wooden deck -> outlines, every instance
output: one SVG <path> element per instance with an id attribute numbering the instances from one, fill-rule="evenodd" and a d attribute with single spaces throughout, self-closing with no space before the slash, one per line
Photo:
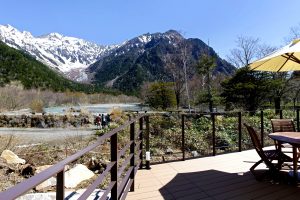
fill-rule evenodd
<path id="1" fill-rule="evenodd" d="M 126 199 L 129 200 L 146 199 L 144 200 L 174 199 L 195 200 L 193 199 L 214 200 L 222 199 L 239 200 L 252 199 L 267 200 L 284 199 L 282 200 L 300 199 L 300 188 L 295 186 L 289 185 L 287 183 L 275 184 L 268 181 L 259 182 L 255 180 L 249 169 L 259 158 L 254 150 L 250 150 L 237 153 L 233 153 L 184 161 L 155 165 L 151 165 L 151 170 L 139 170 L 136 177 L 135 184 L 135 191 L 129 193 Z M 258 168 L 265 169 L 262 163 Z"/>

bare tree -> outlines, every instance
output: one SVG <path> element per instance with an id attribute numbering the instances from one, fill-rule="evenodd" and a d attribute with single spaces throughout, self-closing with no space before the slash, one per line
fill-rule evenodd
<path id="1" fill-rule="evenodd" d="M 290 74 L 286 72 L 279 72 L 281 73 L 275 72 L 270 72 L 271 78 L 272 79 L 270 83 L 272 84 L 271 91 L 272 97 L 274 100 L 274 105 L 276 114 L 278 114 L 280 109 L 281 109 L 281 105 L 282 97 L 290 90 L 292 85 L 290 84 L 291 78 Z M 278 48 L 264 44 L 260 45 L 258 45 L 258 47 L 257 58 L 261 58 L 266 56 L 275 51 Z"/>
<path id="2" fill-rule="evenodd" d="M 256 57 L 257 58 L 259 59 L 268 55 L 278 49 L 277 48 L 277 47 L 272 46 L 265 44 L 258 44 L 257 48 Z"/>
<path id="3" fill-rule="evenodd" d="M 178 58 L 176 55 L 167 53 L 163 58 L 164 61 L 166 65 L 166 67 L 169 71 L 171 73 L 174 84 L 173 85 L 173 89 L 175 94 L 176 100 L 177 109 L 179 109 L 180 103 L 181 95 L 184 90 L 184 81 L 185 83 L 183 71 L 179 69 L 176 63 L 178 63 Z"/>
<path id="4" fill-rule="evenodd" d="M 288 36 L 284 38 L 286 44 L 290 43 L 291 41 L 295 39 L 299 39 L 300 37 L 300 22 L 299 24 L 290 28 L 290 32 Z"/>
<path id="5" fill-rule="evenodd" d="M 244 67 L 249 65 L 252 60 L 256 57 L 256 53 L 258 49 L 259 38 L 256 38 L 244 36 L 239 36 L 237 39 L 236 44 L 237 42 L 237 48 L 235 48 L 230 51 L 230 55 L 227 56 L 228 61 L 230 62 L 237 67 Z"/>
<path id="6" fill-rule="evenodd" d="M 300 92 L 300 74 L 299 72 L 295 72 L 292 74 L 291 83 L 290 81 L 291 86 L 291 90 L 290 88 L 292 98 L 293 100 L 293 105 L 295 109 L 296 107 L 296 105 L 298 101 Z"/>
<path id="7" fill-rule="evenodd" d="M 291 77 L 291 84 L 290 92 L 291 90 L 294 106 L 294 107 L 296 106 L 296 102 L 300 93 L 300 87 L 299 89 L 300 83 L 299 84 L 300 79 L 300 75 L 299 72 L 294 72 Z M 288 36 L 284 39 L 287 44 L 291 42 L 291 41 L 295 39 L 299 39 L 300 37 L 300 22 L 299 24 L 290 28 L 290 32 L 289 36 Z"/>
<path id="8" fill-rule="evenodd" d="M 185 84 L 185 88 L 187 97 L 188 105 L 189 112 L 191 113 L 190 99 L 189 90 L 187 74 L 187 64 L 188 60 L 187 49 L 187 43 L 185 42 L 182 43 L 183 47 L 181 52 L 181 56 L 180 56 L 183 66 L 184 76 Z"/>
<path id="9" fill-rule="evenodd" d="M 240 36 L 237 40 L 237 48 L 231 50 L 230 56 L 228 56 L 228 60 L 236 66 L 239 67 L 244 67 L 249 65 L 252 60 L 256 59 L 261 58 L 267 55 L 276 50 L 276 48 L 265 44 L 259 44 L 259 39 L 250 37 Z M 290 75 L 287 73 L 263 73 L 267 76 L 261 76 L 268 79 L 268 84 L 270 85 L 271 95 L 270 97 L 274 100 L 275 109 L 277 114 L 281 106 L 281 102 L 282 98 L 290 88 Z"/>
<path id="10" fill-rule="evenodd" d="M 205 82 L 207 94 L 207 100 L 209 104 L 209 109 L 211 113 L 213 110 L 213 105 L 212 86 L 212 73 L 213 71 L 216 67 L 216 58 L 209 55 L 208 52 L 202 54 L 196 66 L 197 68 L 198 73 L 205 76 Z"/>

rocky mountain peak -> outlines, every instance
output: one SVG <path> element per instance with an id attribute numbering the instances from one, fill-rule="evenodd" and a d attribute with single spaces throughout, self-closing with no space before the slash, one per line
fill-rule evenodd
<path id="1" fill-rule="evenodd" d="M 164 34 L 168 36 L 180 39 L 184 39 L 184 38 L 178 31 L 174 30 L 171 29 L 171 30 L 166 31 Z"/>
<path id="2" fill-rule="evenodd" d="M 58 33 L 49 33 L 51 34 L 46 34 L 48 35 L 44 36 L 50 39 L 54 38 L 55 39 L 60 39 L 61 40 L 64 36 Z"/>
<path id="3" fill-rule="evenodd" d="M 17 29 L 10 25 L 0 25 L 0 40 L 12 47 L 17 49 L 22 50 L 30 54 L 38 60 L 51 67 L 66 74 L 75 74 L 69 72 L 73 70 L 81 73 L 74 77 L 79 77 L 75 80 L 82 81 L 86 80 L 86 75 L 83 70 L 116 47 L 117 46 L 104 46 L 100 45 L 77 38 L 73 37 L 64 36 L 58 33 L 52 33 L 45 35 L 37 37 L 32 36 L 30 32 L 25 31 L 21 32 Z"/>
<path id="4" fill-rule="evenodd" d="M 205 50 L 209 50 L 210 55 L 217 56 L 217 64 L 216 73 L 222 73 L 226 75 L 232 74 L 235 68 L 224 60 L 218 57 L 214 50 L 206 45 L 204 42 L 199 39 L 186 39 L 178 32 L 174 30 L 170 30 L 164 33 L 155 33 L 151 34 L 147 33 L 134 38 L 126 42 L 106 56 L 101 58 L 87 69 L 89 77 L 93 82 L 108 87 L 112 87 L 131 94 L 139 90 L 144 82 L 161 81 L 172 81 L 172 75 L 167 66 L 165 59 L 167 55 L 173 59 L 172 61 L 178 69 L 176 70 L 182 70 L 182 61 L 178 55 L 186 49 L 187 53 L 187 62 L 191 67 L 195 65 L 201 55 Z M 191 76 L 195 75 L 197 69 L 194 69 Z M 183 41 L 186 45 L 182 45 Z"/>

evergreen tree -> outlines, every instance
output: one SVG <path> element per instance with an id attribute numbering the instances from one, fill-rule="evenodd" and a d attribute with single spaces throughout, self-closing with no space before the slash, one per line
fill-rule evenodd
<path id="1" fill-rule="evenodd" d="M 149 89 L 146 102 L 152 107 L 157 109 L 160 108 L 164 110 L 168 108 L 173 107 L 176 105 L 176 100 L 174 92 L 172 88 L 173 87 L 172 83 L 157 82 L 152 84 L 151 84 Z"/>
<path id="2" fill-rule="evenodd" d="M 222 82 L 221 86 L 223 87 L 223 91 L 221 95 L 224 98 L 227 108 L 234 106 L 244 108 L 244 109 L 253 113 L 261 106 L 263 102 L 268 96 L 270 87 L 271 87 L 269 74 L 264 72 L 257 72 L 251 71 L 246 67 L 245 67 L 238 70 L 236 74 L 232 77 Z"/>

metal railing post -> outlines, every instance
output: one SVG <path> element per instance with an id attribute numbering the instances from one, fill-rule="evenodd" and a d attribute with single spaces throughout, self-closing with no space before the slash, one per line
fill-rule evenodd
<path id="1" fill-rule="evenodd" d="M 184 162 L 185 158 L 185 127 L 184 122 L 185 124 L 184 120 L 185 122 L 184 117 L 185 117 L 183 113 L 181 116 L 182 116 L 181 121 L 182 135 L 182 148 L 181 146 L 182 150 L 182 159 Z"/>
<path id="2" fill-rule="evenodd" d="M 150 140 L 149 142 L 150 138 L 150 133 L 149 120 L 149 116 L 147 116 L 145 117 L 146 127 L 146 152 L 149 152 L 150 150 Z M 150 160 L 146 160 L 146 169 L 150 169 Z"/>
<path id="3" fill-rule="evenodd" d="M 132 158 L 130 160 L 130 166 L 133 167 L 133 170 L 131 171 L 130 178 L 131 179 L 133 180 L 130 188 L 130 191 L 134 191 L 134 176 L 135 172 L 134 174 L 135 169 L 134 171 L 135 165 L 135 151 L 134 153 L 135 147 L 135 122 L 134 122 L 130 124 L 130 141 L 132 142 L 130 146 L 130 154 L 132 154 Z"/>
<path id="4" fill-rule="evenodd" d="M 115 162 L 111 169 L 111 182 L 115 182 L 115 184 L 112 188 L 111 191 L 111 199 L 113 200 L 117 200 L 118 198 L 118 180 L 117 182 L 118 171 L 117 167 L 118 163 L 117 156 L 118 152 L 117 145 L 117 133 L 116 133 L 112 135 L 110 139 L 111 147 L 111 162 Z"/>
<path id="5" fill-rule="evenodd" d="M 263 148 L 264 146 L 264 113 L 262 109 L 261 111 L 261 115 L 260 113 L 261 121 L 261 144 Z"/>
<path id="6" fill-rule="evenodd" d="M 216 154 L 216 146 L 214 145 L 216 145 L 215 130 L 215 113 L 211 113 L 212 123 L 212 138 L 213 152 L 213 156 L 217 155 Z"/>
<path id="7" fill-rule="evenodd" d="M 297 108 L 296 113 L 297 126 L 297 130 L 299 133 L 300 129 L 299 118 L 299 108 Z"/>
<path id="8" fill-rule="evenodd" d="M 239 147 L 239 152 L 243 151 L 242 150 L 242 143 L 241 145 L 242 137 L 242 113 L 240 112 L 238 112 L 238 131 L 239 139 L 238 143 Z"/>
<path id="9" fill-rule="evenodd" d="M 140 146 L 139 150 L 140 149 L 142 151 L 140 155 L 140 164 L 139 168 L 142 168 L 143 166 L 143 133 L 144 135 L 143 126 L 143 118 L 142 116 L 139 120 L 139 129 L 142 131 L 139 136 L 139 140 L 141 141 Z"/>
<path id="10" fill-rule="evenodd" d="M 64 169 L 58 173 L 57 176 L 56 192 L 56 200 L 64 200 Z"/>

